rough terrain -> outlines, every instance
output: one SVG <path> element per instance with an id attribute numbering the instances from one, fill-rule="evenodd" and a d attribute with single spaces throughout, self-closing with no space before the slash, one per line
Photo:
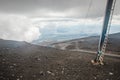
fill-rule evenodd
<path id="1" fill-rule="evenodd" d="M 30 44 L 25 42 L 19 42 L 3 40 L 0 40 L 0 80 L 120 80 L 120 58 L 110 57 L 105 56 L 105 65 L 102 65 L 104 66 L 98 65 L 99 66 L 92 65 L 90 61 L 95 58 L 95 55 L 81 52 L 75 52 L 64 50 L 60 50 L 47 47 L 43 47 L 35 45 Z"/>

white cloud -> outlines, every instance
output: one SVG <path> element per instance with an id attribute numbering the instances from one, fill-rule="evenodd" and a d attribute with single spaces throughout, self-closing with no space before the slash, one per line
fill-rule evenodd
<path id="1" fill-rule="evenodd" d="M 30 42 L 34 40 L 39 38 L 40 40 L 41 38 L 43 39 L 56 38 L 57 35 L 60 39 L 60 37 L 65 35 L 76 35 L 82 34 L 80 35 L 84 34 L 82 33 L 91 35 L 94 34 L 100 34 L 102 29 L 103 19 L 104 18 L 97 18 L 89 19 L 91 18 L 86 19 L 78 18 L 39 18 L 41 17 L 33 18 L 29 18 L 25 16 L 18 15 L 4 14 L 0 14 L 0 38 L 5 39 L 11 40 L 24 41 Z M 118 15 L 113 17 L 112 26 L 110 27 L 112 27 L 110 32 L 112 33 L 115 32 L 120 32 L 119 22 L 120 20 L 120 16 Z M 40 38 L 39 37 L 40 35 Z"/>
<path id="2" fill-rule="evenodd" d="M 37 27 L 34 26 L 36 25 L 33 25 L 31 20 L 24 16 L 17 15 L 5 14 L 0 14 L 0 38 L 10 40 L 25 41 L 30 42 L 35 39 L 38 39 L 40 35 L 39 28 Z"/>
<path id="3" fill-rule="evenodd" d="M 78 35 L 88 34 L 90 35 L 95 34 L 99 34 L 102 28 L 102 25 L 100 25 L 102 22 L 102 18 L 94 19 L 86 19 L 88 20 L 84 19 L 70 18 L 35 18 L 37 19 L 32 19 L 33 23 L 40 28 L 41 35 L 40 38 L 42 40 L 50 40 L 54 39 L 53 40 L 58 38 L 61 39 L 61 37 L 67 36 L 70 37 L 70 35 Z M 79 36 L 75 36 L 77 37 Z"/>
<path id="4" fill-rule="evenodd" d="M 34 25 L 38 26 L 40 29 L 41 34 L 40 39 L 41 40 L 53 40 L 58 38 L 59 39 L 63 39 L 60 37 L 64 37 L 65 36 L 67 40 L 70 36 L 74 38 L 75 38 L 75 35 L 77 39 L 79 37 L 81 37 L 76 35 L 82 35 L 83 36 L 84 34 L 88 36 L 95 35 L 100 35 L 101 33 L 103 22 L 103 17 L 95 18 L 91 19 L 91 18 L 86 19 L 82 18 L 84 19 L 78 18 L 41 18 L 37 17 L 39 18 L 31 18 L 31 19 L 34 23 Z M 119 14 L 118 16 L 115 16 L 115 19 L 114 17 L 112 23 L 110 33 L 115 33 L 120 32 L 120 29 L 119 24 L 120 26 L 119 20 L 120 22 L 119 18 Z M 74 36 L 74 37 L 72 36 L 73 34 Z"/>

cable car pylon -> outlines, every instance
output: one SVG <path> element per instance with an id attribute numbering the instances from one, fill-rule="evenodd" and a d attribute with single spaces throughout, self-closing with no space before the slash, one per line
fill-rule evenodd
<path id="1" fill-rule="evenodd" d="M 111 29 L 109 29 L 111 25 L 111 22 L 113 14 L 116 1 L 117 0 L 107 0 L 107 2 L 105 14 L 103 26 L 102 31 L 99 42 L 97 54 L 95 59 L 90 61 L 93 63 L 91 64 L 96 65 L 104 65 L 103 60 L 104 55 L 106 47 L 107 44 L 109 31 Z"/>

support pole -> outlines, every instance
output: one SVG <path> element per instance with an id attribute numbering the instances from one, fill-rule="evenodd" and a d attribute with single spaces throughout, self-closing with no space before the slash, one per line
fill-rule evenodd
<path id="1" fill-rule="evenodd" d="M 103 53 L 104 55 L 103 48 L 107 45 L 103 45 L 106 43 L 105 40 L 107 35 L 107 31 L 109 24 L 108 26 L 110 19 L 111 13 L 113 2 L 113 0 L 107 0 L 107 2 L 105 14 L 103 26 L 102 30 L 102 34 L 101 34 L 99 42 L 97 55 L 94 61 L 93 59 L 92 62 L 94 64 L 99 64 L 103 65 Z"/>

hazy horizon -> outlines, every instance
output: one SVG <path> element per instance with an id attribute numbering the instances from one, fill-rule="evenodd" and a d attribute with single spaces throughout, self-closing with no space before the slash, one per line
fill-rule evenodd
<path id="1" fill-rule="evenodd" d="M 42 41 L 46 41 L 63 40 L 72 39 L 90 36 L 100 35 L 101 33 L 103 23 L 103 19 L 105 11 L 106 4 L 107 0 L 0 0 L 0 39 L 10 40 L 23 41 L 31 42 L 35 40 Z M 120 32 L 120 4 L 119 6 L 120 0 L 116 0 L 116 3 L 113 18 L 110 31 L 110 34 Z"/>

